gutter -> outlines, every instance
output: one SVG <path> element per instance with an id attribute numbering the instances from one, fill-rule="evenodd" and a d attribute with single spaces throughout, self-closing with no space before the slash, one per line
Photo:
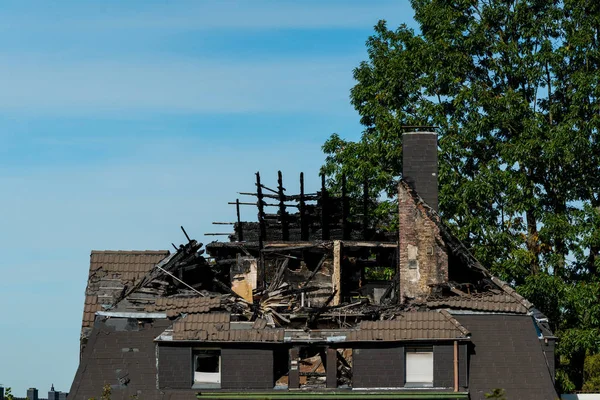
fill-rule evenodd
<path id="1" fill-rule="evenodd" d="M 222 400 L 229 399 L 233 400 L 244 399 L 278 400 L 293 399 L 395 399 L 441 399 L 452 400 L 469 399 L 469 392 L 445 392 L 382 390 L 372 391 L 374 390 L 354 390 L 350 391 L 292 391 L 248 392 L 201 392 L 197 394 L 197 399 L 202 400 Z"/>

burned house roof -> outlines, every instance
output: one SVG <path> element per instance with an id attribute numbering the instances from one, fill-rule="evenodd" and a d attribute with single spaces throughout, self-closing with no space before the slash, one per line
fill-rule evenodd
<path id="1" fill-rule="evenodd" d="M 98 251 L 91 251 L 88 284 L 87 282 L 82 328 L 90 327 L 93 323 L 95 312 L 102 310 L 102 305 L 110 305 L 114 303 L 115 297 L 119 295 L 126 286 L 134 283 L 155 267 L 157 263 L 169 255 L 169 251 L 163 250 L 155 251 L 151 250 L 137 251 Z"/>
<path id="2" fill-rule="evenodd" d="M 256 202 L 235 202 L 238 221 L 215 223 L 220 226 L 231 225 L 234 231 L 214 234 L 229 236 L 229 242 L 212 242 L 205 247 L 185 234 L 188 243 L 177 246 L 175 252 L 92 252 L 83 324 L 88 330 L 94 320 L 94 314 L 108 325 L 129 326 L 129 317 L 148 327 L 159 346 L 178 348 L 199 346 L 236 348 L 234 344 L 275 344 L 280 347 L 293 343 L 361 342 L 361 346 L 381 342 L 422 341 L 441 344 L 463 341 L 467 347 L 480 321 L 459 314 L 502 316 L 536 322 L 545 318 L 536 314 L 532 304 L 485 268 L 407 181 L 399 181 L 399 216 L 399 232 L 383 232 L 368 220 L 368 207 L 377 200 L 368 198 L 367 187 L 362 202 L 350 204 L 342 181 L 341 195 L 327 192 L 323 178 L 320 192 L 305 195 L 302 174 L 299 195 L 287 194 L 280 173 L 277 188 L 271 189 L 262 184 L 257 173 L 256 193 L 241 193 L 256 197 Z M 258 207 L 258 222 L 241 221 L 240 204 Z M 513 332 L 499 325 L 500 333 L 509 343 Z M 147 372 L 154 385 L 156 371 L 150 367 Z M 128 334 L 115 328 L 120 341 Z M 529 334 L 528 341 L 535 344 L 539 337 Z M 267 213 L 267 207 L 278 207 L 277 213 Z M 548 338 L 548 330 L 539 329 Z M 118 323 L 110 318 L 124 318 Z M 414 287 L 418 295 L 409 293 Z"/>
<path id="3" fill-rule="evenodd" d="M 284 329 L 275 329 L 265 326 L 256 329 L 253 324 L 231 322 L 229 313 L 210 313 L 208 314 L 201 314 L 189 315 L 174 323 L 172 328 L 173 334 L 172 338 L 177 341 L 184 340 L 214 342 L 282 342 L 284 335 Z"/>
<path id="4" fill-rule="evenodd" d="M 207 313 L 213 310 L 219 309 L 221 306 L 221 301 L 220 297 L 189 297 L 179 298 L 175 297 L 173 298 L 158 298 L 154 304 L 151 304 L 146 307 L 145 311 L 150 312 L 159 312 L 164 311 L 170 319 L 183 313 L 188 314 L 192 314 Z"/>

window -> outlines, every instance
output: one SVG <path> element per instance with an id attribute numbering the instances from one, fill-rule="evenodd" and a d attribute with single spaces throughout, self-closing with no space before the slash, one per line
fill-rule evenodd
<path id="1" fill-rule="evenodd" d="M 205 388 L 219 388 L 221 381 L 221 351 L 217 349 L 195 349 L 193 353 L 194 383 L 194 387 Z"/>
<path id="2" fill-rule="evenodd" d="M 420 347 L 416 348 L 406 348 L 406 386 L 411 387 L 433 387 L 433 349 L 430 347 Z"/>

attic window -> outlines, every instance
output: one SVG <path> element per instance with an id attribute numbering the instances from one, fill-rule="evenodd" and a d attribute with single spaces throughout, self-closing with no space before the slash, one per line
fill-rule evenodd
<path id="1" fill-rule="evenodd" d="M 220 388 L 221 380 L 221 349 L 194 349 L 193 354 L 194 382 L 193 388 Z"/>
<path id="2" fill-rule="evenodd" d="M 432 347 L 415 347 L 406 349 L 406 387 L 433 387 L 433 351 Z"/>

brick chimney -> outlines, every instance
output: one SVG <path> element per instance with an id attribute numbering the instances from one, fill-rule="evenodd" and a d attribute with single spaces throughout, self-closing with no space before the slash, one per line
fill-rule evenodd
<path id="1" fill-rule="evenodd" d="M 438 170 L 437 159 L 437 134 L 430 132 L 416 132 L 403 134 L 403 180 L 399 185 L 399 262 L 400 284 L 400 302 L 410 300 L 423 301 L 430 295 L 434 286 L 448 281 L 448 260 L 447 251 L 437 225 L 434 220 L 428 206 L 437 212 L 438 198 L 437 175 Z M 422 199 L 425 204 L 419 201 L 417 195 Z"/>

